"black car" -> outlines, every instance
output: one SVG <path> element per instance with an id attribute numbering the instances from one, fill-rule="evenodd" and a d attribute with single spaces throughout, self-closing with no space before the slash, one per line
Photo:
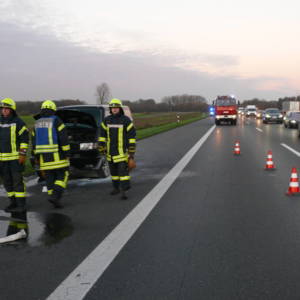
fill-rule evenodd
<path id="1" fill-rule="evenodd" d="M 298 124 L 300 120 L 300 112 L 288 112 L 284 118 L 284 124 L 285 128 L 298 128 Z"/>
<path id="2" fill-rule="evenodd" d="M 71 149 L 70 164 L 70 174 L 76 176 L 95 177 L 106 177 L 110 175 L 108 165 L 105 157 L 100 155 L 98 141 L 100 133 L 101 122 L 103 121 L 104 117 L 109 114 L 109 109 L 108 105 L 76 105 L 72 106 L 59 107 L 56 113 L 56 115 L 60 117 L 64 123 L 67 129 Z M 129 107 L 125 106 L 123 109 L 125 114 L 132 119 Z"/>
<path id="3" fill-rule="evenodd" d="M 269 108 L 264 111 L 262 119 L 263 119 L 263 123 L 267 124 L 268 123 L 278 123 L 282 124 L 283 122 L 283 114 L 278 110 L 280 109 L 274 108 Z"/>

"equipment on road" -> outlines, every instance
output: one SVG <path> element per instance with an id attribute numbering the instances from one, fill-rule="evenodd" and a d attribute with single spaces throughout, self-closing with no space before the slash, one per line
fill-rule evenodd
<path id="1" fill-rule="evenodd" d="M 275 166 L 273 160 L 272 152 L 270 149 L 267 154 L 267 158 L 266 163 L 265 170 L 275 170 Z"/>
<path id="2" fill-rule="evenodd" d="M 17 240 L 24 239 L 27 237 L 27 234 L 25 230 L 23 229 L 20 230 L 20 231 L 14 234 L 4 237 L 0 238 L 0 244 L 2 244 L 12 242 Z"/>
<path id="3" fill-rule="evenodd" d="M 297 172 L 295 167 L 293 168 L 292 168 L 290 181 L 288 190 L 286 194 L 290 196 L 292 195 L 299 194 L 300 192 L 299 186 L 299 182 Z"/>
<path id="4" fill-rule="evenodd" d="M 236 155 L 240 155 L 241 154 L 240 149 L 240 144 L 238 141 L 235 143 L 234 150 L 234 154 Z"/>

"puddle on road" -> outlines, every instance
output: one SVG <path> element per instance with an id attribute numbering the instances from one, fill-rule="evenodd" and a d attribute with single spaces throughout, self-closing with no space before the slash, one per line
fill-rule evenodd
<path id="1" fill-rule="evenodd" d="M 27 234 L 27 238 L 7 243 L 0 244 L 0 247 L 6 245 L 27 245 L 31 247 L 44 246 L 50 246 L 61 241 L 72 234 L 74 229 L 71 218 L 63 214 L 57 213 L 45 213 L 43 214 L 34 212 L 20 213 L 6 213 L 0 210 L 0 239 L 6 237 L 6 236 L 15 234 L 21 230 L 24 229 Z"/>

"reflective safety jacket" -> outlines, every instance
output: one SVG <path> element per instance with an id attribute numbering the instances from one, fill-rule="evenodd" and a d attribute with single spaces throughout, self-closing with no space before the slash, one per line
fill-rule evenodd
<path id="1" fill-rule="evenodd" d="M 128 161 L 128 154 L 134 154 L 136 149 L 136 132 L 132 122 L 128 117 L 123 114 L 122 110 L 120 114 L 107 116 L 104 120 L 101 125 L 101 133 L 99 139 L 100 146 L 99 148 L 100 152 L 106 152 L 107 160 L 113 162 Z"/>
<path id="2" fill-rule="evenodd" d="M 6 118 L 1 115 L 0 122 L 0 161 L 5 161 L 18 160 L 20 154 L 25 154 L 28 148 L 29 138 L 29 133 L 27 128 L 25 124 L 18 116 L 14 114 Z"/>
<path id="3" fill-rule="evenodd" d="M 40 170 L 48 170 L 68 167 L 69 163 L 68 159 L 70 148 L 67 133 L 65 126 L 61 120 L 56 116 L 52 113 L 42 114 L 40 118 L 35 122 L 34 130 L 32 133 L 32 148 L 33 154 L 39 159 Z"/>

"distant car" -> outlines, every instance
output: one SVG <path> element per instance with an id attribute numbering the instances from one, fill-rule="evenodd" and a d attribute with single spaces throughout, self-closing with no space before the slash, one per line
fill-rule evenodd
<path id="1" fill-rule="evenodd" d="M 246 118 L 247 117 L 256 117 L 256 112 L 257 112 L 256 108 L 247 108 L 245 111 Z"/>
<path id="2" fill-rule="evenodd" d="M 256 113 L 256 118 L 258 119 L 262 119 L 263 115 L 263 111 L 262 110 L 258 110 Z"/>
<path id="3" fill-rule="evenodd" d="M 283 115 L 279 109 L 275 108 L 269 108 L 264 111 L 262 119 L 264 124 L 271 123 L 278 123 L 282 124 L 283 122 Z"/>
<path id="4" fill-rule="evenodd" d="M 284 118 L 284 121 L 283 121 L 285 128 L 298 128 L 298 124 L 300 120 L 300 112 L 288 112 Z"/>
<path id="5" fill-rule="evenodd" d="M 245 110 L 245 108 L 243 107 L 238 107 L 238 113 L 239 115 L 243 115 Z"/>

